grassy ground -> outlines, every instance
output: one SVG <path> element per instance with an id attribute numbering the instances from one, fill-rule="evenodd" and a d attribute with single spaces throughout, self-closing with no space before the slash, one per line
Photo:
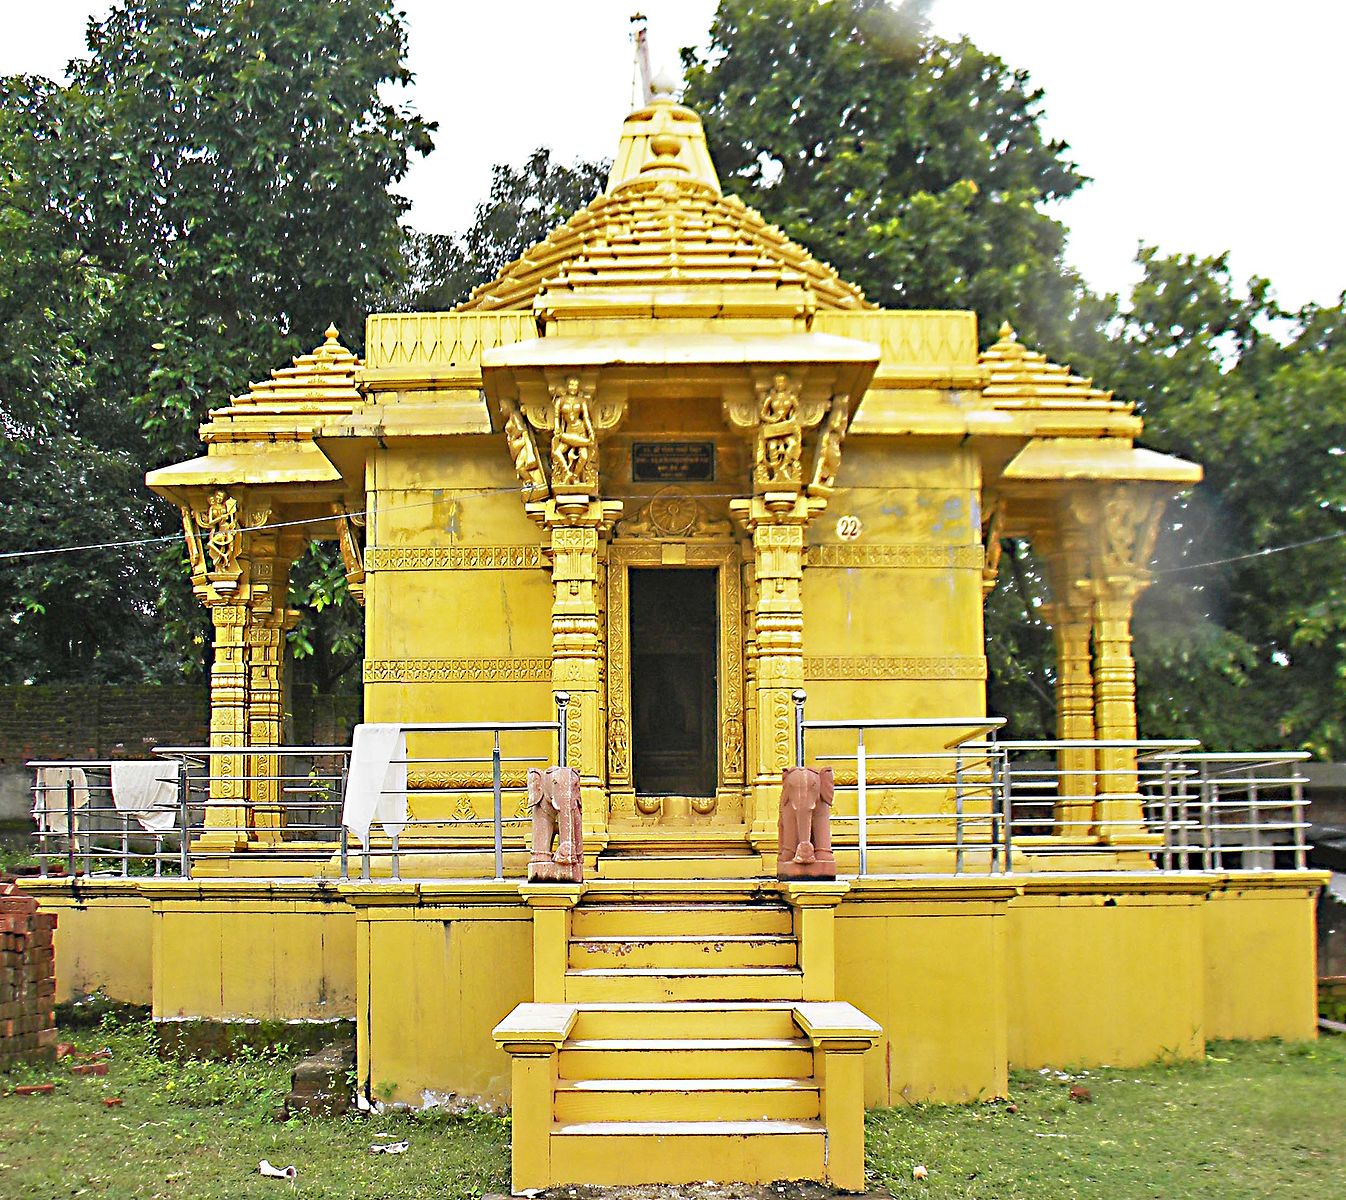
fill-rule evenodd
<path id="1" fill-rule="evenodd" d="M 1229 1044 L 1213 1047 L 1205 1063 L 1063 1074 L 1015 1073 L 1010 1104 L 887 1110 L 869 1115 L 868 1140 L 871 1174 L 896 1195 L 989 1200 L 1162 1197 L 1166 1200 L 1321 1199 L 1346 1195 L 1346 1042 L 1345 1038 L 1305 1045 Z M 485 1114 L 462 1118 L 416 1114 L 275 1123 L 271 1117 L 288 1085 L 289 1060 L 281 1053 L 229 1063 L 162 1064 L 153 1054 L 147 1027 L 134 1025 L 71 1036 L 86 1051 L 105 1045 L 114 1052 L 108 1077 L 71 1077 L 66 1067 L 16 1073 L 8 1083 L 55 1081 L 51 1096 L 0 1096 L 0 1195 L 9 1200 L 83 1196 L 167 1200 L 281 1197 L 456 1200 L 506 1188 L 509 1122 Z M 379 1132 L 411 1141 L 400 1157 L 368 1153 Z M 257 1163 L 298 1166 L 297 1183 L 260 1178 Z M 1070 1087 L 1087 1087 L 1090 1102 L 1072 1101 Z M 913 1180 L 912 1167 L 926 1166 L 929 1178 Z M 102 1104 L 110 1096 L 124 1099 L 118 1108 Z"/>
<path id="2" fill-rule="evenodd" d="M 56 1091 L 46 1096 L 7 1095 L 0 1099 L 0 1195 L 10 1200 L 84 1196 L 142 1200 L 239 1200 L 250 1197 L 445 1200 L 507 1189 L 509 1122 L 486 1114 L 464 1117 L 424 1114 L 324 1120 L 301 1118 L 278 1124 L 272 1117 L 288 1087 L 291 1058 L 281 1054 L 249 1057 L 230 1063 L 162 1063 L 154 1055 L 146 1025 L 68 1035 L 84 1052 L 106 1046 L 114 1052 L 107 1077 L 72 1077 L 67 1066 L 14 1072 L 9 1084 L 55 1081 Z M 296 1183 L 260 1177 L 257 1165 L 263 1158 L 280 1167 L 297 1165 Z M 400 1155 L 370 1154 L 372 1142 L 409 1139 L 411 1149 Z M 104 1098 L 122 1097 L 121 1107 L 105 1107 Z"/>
<path id="3" fill-rule="evenodd" d="M 1346 1037 L 1305 1044 L 1213 1044 L 1204 1063 L 1068 1073 L 1014 1073 L 1011 1102 L 963 1108 L 930 1107 L 876 1112 L 869 1117 L 867 1147 L 870 1171 L 897 1196 L 994 1200 L 1162 1198 L 1166 1200 L 1325 1200 L 1346 1195 Z M 1088 1089 L 1089 1102 L 1071 1100 L 1071 1087 Z M 928 1168 L 926 1181 L 912 1179 L 916 1164 Z"/>

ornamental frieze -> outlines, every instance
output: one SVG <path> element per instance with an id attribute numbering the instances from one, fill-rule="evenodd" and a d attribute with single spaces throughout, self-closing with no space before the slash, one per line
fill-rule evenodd
<path id="1" fill-rule="evenodd" d="M 365 567 L 367 571 L 390 570 L 445 569 L 527 569 L 544 567 L 543 548 L 539 545 L 473 545 L 440 547 L 376 547 L 365 551 Z"/>
<path id="2" fill-rule="evenodd" d="M 535 682 L 551 680 L 551 659 L 547 657 L 488 657 L 478 658 L 367 660 L 364 665 L 364 683 L 397 682 Z"/>
<path id="3" fill-rule="evenodd" d="M 889 656 L 811 656 L 804 659 L 805 680 L 983 680 L 988 676 L 985 656 L 971 656 L 917 657 Z"/>
<path id="4" fill-rule="evenodd" d="M 818 567 L 858 568 L 964 569 L 981 571 L 984 564 L 983 548 L 978 545 L 939 546 L 915 544 L 866 545 L 821 544 L 807 547 L 806 565 Z"/>

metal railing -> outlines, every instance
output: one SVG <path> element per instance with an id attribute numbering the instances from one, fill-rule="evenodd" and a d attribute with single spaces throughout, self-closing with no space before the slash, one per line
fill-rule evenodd
<path id="1" fill-rule="evenodd" d="M 42 875 L 57 871 L 91 876 L 174 875 L 190 879 L 194 866 L 232 858 L 241 849 L 264 853 L 275 874 L 351 876 L 351 854 L 359 856 L 359 878 L 370 879 L 385 868 L 389 878 L 400 879 L 406 854 L 435 858 L 483 855 L 482 839 L 489 831 L 494 879 L 504 879 L 506 849 L 528 850 L 531 821 L 527 805 L 526 775 L 516 782 L 506 778 L 505 768 L 566 762 L 566 717 L 570 696 L 556 693 L 557 718 L 553 721 L 404 723 L 397 728 L 414 739 L 414 751 L 389 760 L 388 767 L 408 772 L 405 788 L 382 787 L 378 794 L 432 806 L 437 798 L 455 807 L 425 816 L 400 815 L 389 834 L 375 834 L 353 843 L 343 819 L 352 755 L 352 746 L 157 746 L 153 753 L 171 766 L 173 829 L 153 832 L 138 830 L 139 814 L 117 805 L 111 760 L 34 760 L 35 855 Z M 555 734 L 555 753 L 506 753 L 504 742 L 518 735 Z M 83 770 L 84 783 L 65 779 L 58 788 L 48 783 L 50 770 Z M 443 738 L 477 743 L 451 752 L 434 752 Z M 476 815 L 476 799 L 490 795 L 490 814 Z M 506 828 L 524 826 L 522 838 L 506 838 Z M 506 812 L 506 800 L 517 801 L 514 813 Z"/>
<path id="2" fill-rule="evenodd" d="M 856 849 L 858 874 L 868 876 L 875 849 L 897 856 L 914 851 L 949 855 L 953 872 L 1010 873 L 1019 865 L 1035 869 L 1061 869 L 1066 861 L 1122 851 L 1140 856 L 1148 870 L 1305 869 L 1308 860 L 1306 782 L 1297 765 L 1311 757 L 1302 751 L 1206 753 L 1192 740 L 1006 740 L 995 737 L 1005 721 L 998 718 L 805 719 L 806 693 L 795 692 L 795 762 L 806 764 L 806 734 L 849 731 L 854 742 L 842 751 L 834 744 L 813 755 L 810 762 L 838 769 L 837 794 L 854 797 L 854 813 L 839 801 L 833 808 L 834 846 Z M 887 748 L 876 752 L 874 740 L 881 733 L 889 735 Z M 1126 790 L 1108 791 L 1121 781 Z"/>
<path id="3" fill-rule="evenodd" d="M 1312 757 L 1306 752 L 1183 752 L 1155 756 L 1155 764 L 1163 773 L 1147 787 L 1147 806 L 1165 833 L 1161 864 L 1167 869 L 1223 870 L 1230 863 L 1242 869 L 1273 870 L 1287 862 L 1300 871 L 1307 866 L 1309 825 L 1304 787 L 1307 780 L 1298 766 Z"/>
<path id="4" fill-rule="evenodd" d="M 31 760 L 27 765 L 34 773 L 32 813 L 35 827 L 31 835 L 40 873 L 44 876 L 59 870 L 67 874 L 101 874 L 114 876 L 185 874 L 187 870 L 187 840 L 181 834 L 190 824 L 183 799 L 187 795 L 180 772 L 175 776 L 173 800 L 167 805 L 122 807 L 114 796 L 112 774 L 115 765 L 109 760 L 69 759 Z"/>

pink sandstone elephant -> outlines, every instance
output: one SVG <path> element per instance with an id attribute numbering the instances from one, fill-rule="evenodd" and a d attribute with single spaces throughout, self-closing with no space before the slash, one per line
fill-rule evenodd
<path id="1" fill-rule="evenodd" d="M 532 851 L 526 876 L 531 881 L 583 882 L 583 847 L 579 771 L 568 767 L 549 767 L 545 771 L 534 768 L 528 771 L 528 793 L 532 824 Z"/>
<path id="2" fill-rule="evenodd" d="M 835 879 L 836 865 L 831 846 L 830 815 L 835 793 L 832 768 L 817 769 L 802 767 L 794 767 L 784 770 L 778 828 L 778 878 L 814 878 Z"/>

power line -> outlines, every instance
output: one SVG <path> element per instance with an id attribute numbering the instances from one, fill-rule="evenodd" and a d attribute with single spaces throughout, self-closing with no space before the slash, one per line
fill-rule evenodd
<path id="1" fill-rule="evenodd" d="M 1205 562 L 1178 566 L 1155 571 L 1154 575 L 1163 575 L 1244 561 L 1340 539 L 1346 536 L 1346 530 L 1341 530 L 1336 532 L 1297 542 L 1270 547 L 1247 553 Z"/>

